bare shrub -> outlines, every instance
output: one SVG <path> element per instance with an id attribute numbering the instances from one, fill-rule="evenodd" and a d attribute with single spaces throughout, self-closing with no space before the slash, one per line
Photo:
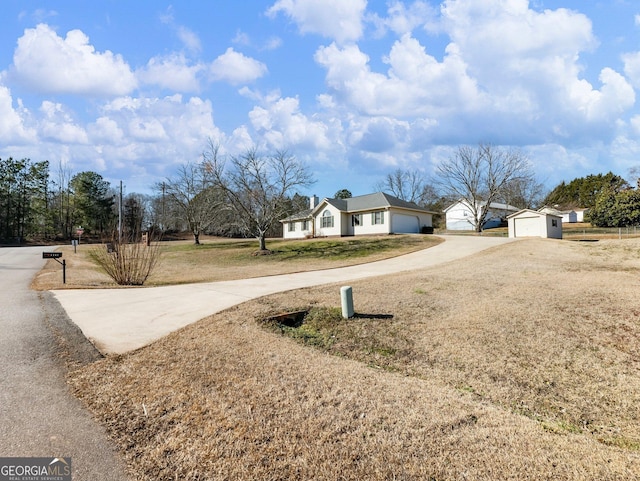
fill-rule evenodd
<path id="1" fill-rule="evenodd" d="M 107 245 L 94 248 L 90 251 L 91 258 L 119 285 L 142 286 L 158 263 L 161 252 L 158 240 L 147 243 L 134 240 L 130 242 L 124 239 L 120 239 L 117 233 Z M 139 236 L 131 236 L 135 240 Z"/>

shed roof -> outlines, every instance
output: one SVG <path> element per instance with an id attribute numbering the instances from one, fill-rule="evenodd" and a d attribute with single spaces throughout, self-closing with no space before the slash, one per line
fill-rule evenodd
<path id="1" fill-rule="evenodd" d="M 552 214 L 552 213 L 536 211 L 531 209 L 523 209 L 519 211 L 509 215 L 507 218 L 508 219 L 520 216 L 521 214 L 528 213 L 533 214 L 536 216 L 540 217 L 544 216 L 555 217 L 559 219 L 563 219 L 561 215 Z"/>

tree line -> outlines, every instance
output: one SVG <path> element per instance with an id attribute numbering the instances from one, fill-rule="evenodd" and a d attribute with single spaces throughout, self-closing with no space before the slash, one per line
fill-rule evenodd
<path id="1" fill-rule="evenodd" d="M 308 197 L 298 194 L 300 190 L 313 184 L 314 180 L 304 164 L 284 150 L 263 156 L 254 147 L 237 156 L 223 156 L 215 143 L 209 140 L 200 162 L 182 164 L 174 176 L 154 185 L 154 195 L 130 194 L 123 196 L 98 173 L 89 171 L 73 174 L 61 165 L 52 173 L 48 162 L 33 162 L 29 160 L 0 159 L 0 241 L 23 243 L 26 239 L 67 240 L 74 237 L 77 228 L 82 227 L 85 234 L 103 240 L 108 239 L 117 228 L 118 234 L 137 235 L 144 231 L 161 233 L 189 231 L 198 245 L 201 234 L 254 237 L 258 240 L 260 250 L 266 250 L 265 238 L 282 235 L 279 219 L 308 208 Z M 518 150 L 506 150 L 482 144 L 477 149 L 462 147 L 448 160 L 440 164 L 436 181 L 429 180 L 420 170 L 397 170 L 383 178 L 374 188 L 433 211 L 441 211 L 450 201 L 464 198 L 473 206 L 479 202 L 508 201 L 530 208 L 540 189 L 533 176 L 527 159 Z M 346 188 L 335 193 L 339 197 L 351 196 Z M 479 227 L 483 224 L 479 212 Z"/>
<path id="2" fill-rule="evenodd" d="M 152 195 L 133 193 L 125 195 L 96 172 L 86 171 L 74 174 L 61 164 L 52 172 L 48 161 L 35 162 L 28 159 L 0 159 L 0 243 L 22 243 L 26 241 L 65 241 L 75 237 L 77 228 L 82 227 L 85 235 L 105 241 L 115 232 L 138 237 L 144 230 L 159 234 L 189 231 L 197 245 L 201 234 L 257 238 L 261 250 L 266 249 L 265 238 L 282 236 L 280 219 L 308 208 L 308 197 L 299 194 L 300 190 L 313 184 L 314 180 L 305 166 L 285 150 L 262 156 L 254 147 L 237 156 L 222 156 L 217 145 L 209 140 L 200 162 L 183 164 L 174 175 L 154 185 Z M 438 164 L 435 177 L 429 178 L 420 170 L 395 170 L 372 187 L 438 213 L 453 201 L 462 200 L 476 210 L 477 230 L 483 229 L 483 204 L 500 202 L 522 208 L 535 208 L 545 205 L 561 208 L 587 207 L 593 225 L 616 227 L 640 224 L 640 191 L 631 187 L 623 178 L 612 173 L 593 175 L 560 184 L 545 196 L 543 185 L 537 181 L 527 157 L 518 150 L 500 148 L 480 143 L 477 147 L 461 146 L 449 157 Z M 348 189 L 336 191 L 335 197 L 350 197 Z"/>
<path id="3" fill-rule="evenodd" d="M 183 164 L 174 176 L 156 184 L 151 195 L 133 193 L 125 195 L 96 172 L 88 171 L 73 174 L 61 164 L 53 173 L 48 161 L 34 162 L 29 159 L 0 159 L 0 243 L 20 244 L 29 241 L 66 241 L 76 237 L 78 229 L 82 228 L 84 236 L 108 242 L 115 234 L 136 240 L 145 231 L 159 235 L 176 232 L 191 232 L 197 245 L 201 234 L 254 237 L 259 240 L 260 249 L 266 249 L 265 239 L 270 236 L 282 236 L 279 220 L 308 206 L 308 198 L 297 194 L 298 190 L 311 184 L 313 180 L 306 167 L 286 151 L 261 156 L 255 148 L 239 156 L 221 157 L 217 146 L 210 142 L 201 162 Z"/>

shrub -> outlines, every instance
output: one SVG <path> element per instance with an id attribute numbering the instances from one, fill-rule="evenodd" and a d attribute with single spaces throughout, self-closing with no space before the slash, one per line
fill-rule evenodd
<path id="1" fill-rule="evenodd" d="M 107 247 L 103 245 L 92 249 L 90 255 L 94 262 L 100 266 L 118 285 L 129 285 L 142 286 L 149 276 L 160 259 L 160 245 L 158 241 L 151 241 L 148 246 L 145 242 L 131 242 L 121 241 L 116 233 Z M 131 236 L 135 239 L 138 236 Z"/>

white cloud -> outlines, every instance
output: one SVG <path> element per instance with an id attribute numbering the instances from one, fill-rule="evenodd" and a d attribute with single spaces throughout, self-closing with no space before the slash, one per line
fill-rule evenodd
<path id="1" fill-rule="evenodd" d="M 109 96 L 130 93 L 136 86 L 136 80 L 128 65 L 120 55 L 116 55 L 108 50 L 102 53 L 96 52 L 94 47 L 89 44 L 89 38 L 80 30 L 70 30 L 64 39 L 60 37 L 47 24 L 39 24 L 35 29 L 25 29 L 23 36 L 18 39 L 18 45 L 14 53 L 14 63 L 15 73 L 22 82 L 39 92 L 75 94 L 93 96 Z"/>
<path id="2" fill-rule="evenodd" d="M 185 103 L 180 94 L 160 98 L 140 98 L 124 97 L 116 99 L 106 104 L 102 109 L 104 117 L 116 122 L 118 128 L 125 132 L 126 136 L 132 135 L 135 141 L 149 142 L 153 140 L 158 148 L 165 148 L 169 147 L 171 151 L 181 147 L 191 146 L 195 143 L 203 143 L 209 135 L 213 135 L 216 130 L 212 118 L 212 107 L 210 101 L 205 101 L 197 97 L 192 97 Z"/>
<path id="3" fill-rule="evenodd" d="M 147 118 L 141 119 L 137 118 L 130 121 L 127 129 L 130 136 L 133 141 L 150 142 L 159 142 L 167 140 L 168 136 L 161 122 L 155 118 Z"/>
<path id="4" fill-rule="evenodd" d="M 519 99 L 516 107 L 532 109 L 530 114 L 560 116 L 570 115 L 585 116 L 582 120 L 594 120 L 593 98 L 600 94 L 581 76 L 583 68 L 579 61 L 581 52 L 589 52 L 597 46 L 597 41 L 593 34 L 591 22 L 586 16 L 567 9 L 545 10 L 540 13 L 528 8 L 528 0 L 447 0 L 443 5 L 443 23 L 452 41 L 467 64 L 469 73 L 477 80 L 479 86 L 492 97 L 492 103 L 507 111 L 513 109 L 510 99 Z M 615 104 L 626 104 L 624 99 L 614 99 Z M 616 93 L 623 94 L 623 89 L 615 89 Z M 603 72 L 604 78 L 612 78 L 609 74 Z"/>
<path id="5" fill-rule="evenodd" d="M 406 138 L 409 128 L 408 122 L 399 120 L 389 117 L 362 117 L 349 123 L 349 141 L 352 146 L 362 151 L 376 153 L 405 150 L 401 147 L 406 143 Z"/>
<path id="6" fill-rule="evenodd" d="M 19 104 L 20 110 L 14 109 L 12 96 L 10 91 L 7 87 L 0 85 L 0 141 L 5 144 L 12 144 L 23 143 L 31 140 L 35 140 L 35 131 L 25 125 L 24 117 L 28 113 Z"/>
<path id="7" fill-rule="evenodd" d="M 387 76 L 370 70 L 369 57 L 353 44 L 341 49 L 334 44 L 319 49 L 315 56 L 316 61 L 327 69 L 326 81 L 329 86 L 341 100 L 357 108 L 359 112 L 374 115 L 393 115 L 402 117 L 420 115 L 434 115 L 449 112 L 467 110 L 474 107 L 480 95 L 473 79 L 468 76 L 464 62 L 453 48 L 449 50 L 449 54 L 442 63 L 427 54 L 419 42 L 407 34 L 394 44 L 389 55 L 385 60 L 390 66 Z"/>
<path id="8" fill-rule="evenodd" d="M 473 142 L 486 140 L 499 143 L 521 145 L 532 142 L 566 139 L 591 139 L 596 132 L 602 137 L 615 134 L 615 120 L 635 104 L 635 92 L 625 78 L 610 68 L 602 68 L 599 77 L 600 86 L 596 87 L 584 78 L 580 55 L 597 47 L 589 18 L 567 9 L 536 11 L 529 9 L 527 0 L 446 0 L 442 7 L 442 29 L 451 39 L 440 61 L 409 33 L 404 33 L 381 60 L 389 66 L 386 72 L 373 71 L 368 55 L 356 45 L 319 47 L 315 55 L 316 62 L 325 68 L 328 94 L 318 97 L 327 110 L 348 109 L 356 116 L 387 117 L 409 121 L 406 148 L 425 143 L 416 141 L 421 134 L 433 142 L 469 142 L 469 134 L 474 136 Z M 361 132 L 363 142 L 357 146 L 380 150 L 385 143 L 381 128 L 392 129 L 386 132 L 402 146 L 404 141 L 398 135 L 398 127 L 387 122 L 376 124 L 377 134 L 369 136 Z M 391 3 L 389 19 L 398 18 L 395 31 L 411 30 L 418 23 L 410 20 L 405 8 Z M 634 65 L 629 58 L 628 68 Z"/>
<path id="9" fill-rule="evenodd" d="M 243 84 L 250 83 L 263 76 L 267 73 L 267 67 L 262 63 L 252 58 L 246 56 L 230 47 L 225 53 L 214 60 L 210 66 L 210 72 L 213 79 L 228 82 L 232 84 Z"/>
<path id="10" fill-rule="evenodd" d="M 177 26 L 176 31 L 179 39 L 180 39 L 187 49 L 193 52 L 199 52 L 201 49 L 201 43 L 198 35 L 189 29 L 183 26 Z"/>
<path id="11" fill-rule="evenodd" d="M 53 140 L 67 144 L 88 144 L 88 135 L 83 128 L 75 123 L 70 113 L 66 111 L 62 104 L 48 101 L 43 101 L 40 110 L 44 117 L 40 122 L 40 134 L 44 139 Z"/>
<path id="12" fill-rule="evenodd" d="M 180 25 L 176 25 L 174 17 L 174 9 L 172 5 L 168 6 L 164 13 L 159 14 L 159 18 L 162 23 L 172 28 L 179 39 L 188 50 L 192 52 L 200 52 L 202 48 L 200 39 L 198 35 L 187 27 Z"/>
<path id="13" fill-rule="evenodd" d="M 634 52 L 632 53 L 627 53 L 622 55 L 622 59 L 624 63 L 624 71 L 627 77 L 630 81 L 636 88 L 640 88 L 640 52 Z"/>
<path id="14" fill-rule="evenodd" d="M 380 35 L 384 34 L 389 29 L 399 36 L 412 32 L 418 27 L 422 27 L 429 31 L 438 31 L 437 22 L 438 12 L 432 5 L 427 2 L 420 0 L 415 1 L 409 5 L 399 0 L 388 3 L 387 18 L 381 18 L 376 14 L 369 16 L 369 20 L 377 27 Z"/>
<path id="15" fill-rule="evenodd" d="M 605 121 L 614 119 L 635 104 L 635 93 L 631 85 L 627 83 L 624 77 L 608 67 L 602 70 L 599 78 L 603 85 L 601 90 L 591 90 L 587 99 L 583 99 L 582 102 L 586 107 L 586 118 L 590 121 Z"/>
<path id="16" fill-rule="evenodd" d="M 251 39 L 249 35 L 247 33 L 240 30 L 237 30 L 235 37 L 232 40 L 233 43 L 244 46 L 248 46 L 251 45 Z"/>
<path id="17" fill-rule="evenodd" d="M 331 147 L 331 143 L 328 137 L 328 128 L 323 122 L 310 119 L 300 112 L 299 102 L 297 98 L 288 97 L 269 100 L 264 107 L 257 106 L 248 114 L 253 127 L 269 146 L 278 149 L 284 149 L 299 146 L 324 150 Z"/>
<path id="18" fill-rule="evenodd" d="M 94 123 L 90 123 L 87 128 L 90 140 L 92 142 L 96 144 L 110 144 L 115 145 L 122 144 L 124 140 L 124 132 L 118 125 L 116 121 L 107 117 L 99 117 Z"/>
<path id="19" fill-rule="evenodd" d="M 324 0 L 320 2 L 316 0 L 277 0 L 275 4 L 267 10 L 267 15 L 274 18 L 280 11 L 295 21 L 301 34 L 314 33 L 333 39 L 339 43 L 355 41 L 361 38 L 363 33 L 363 17 L 367 4 L 366 0 Z"/>
<path id="20" fill-rule="evenodd" d="M 264 50 L 268 51 L 275 50 L 281 47 L 282 43 L 282 39 L 276 36 L 272 36 L 265 41 L 260 48 L 260 50 Z"/>
<path id="21" fill-rule="evenodd" d="M 142 83 L 160 86 L 160 87 L 180 92 L 198 92 L 200 89 L 200 84 L 198 76 L 205 68 L 202 64 L 189 65 L 189 61 L 181 54 L 174 53 L 167 56 L 157 57 L 152 58 L 144 68 L 136 72 L 138 78 Z"/>

